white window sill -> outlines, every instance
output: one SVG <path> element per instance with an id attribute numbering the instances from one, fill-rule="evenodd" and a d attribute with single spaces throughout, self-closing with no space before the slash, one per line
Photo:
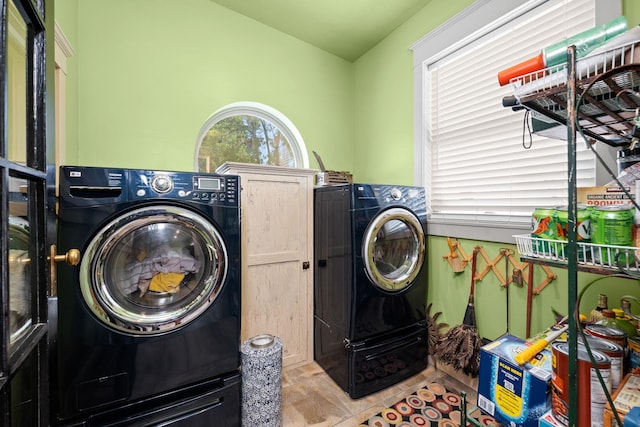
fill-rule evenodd
<path id="1" fill-rule="evenodd" d="M 444 221 L 435 219 L 427 222 L 427 234 L 433 236 L 443 236 L 468 239 L 473 240 L 497 242 L 511 244 L 516 244 L 515 239 L 512 235 L 521 234 L 526 234 L 530 232 L 530 224 L 525 224 L 520 225 L 512 224 L 483 224 L 475 222 L 468 222 L 458 221 L 460 222 Z"/>

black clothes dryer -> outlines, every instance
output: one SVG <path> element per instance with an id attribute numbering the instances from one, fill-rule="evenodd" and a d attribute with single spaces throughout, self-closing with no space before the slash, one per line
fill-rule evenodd
<path id="1" fill-rule="evenodd" d="M 354 399 L 385 388 L 424 369 L 427 363 L 427 329 L 425 316 L 427 288 L 426 253 L 426 202 L 424 188 L 419 187 L 363 184 L 351 184 L 337 186 L 317 187 L 314 191 L 314 250 L 317 263 L 314 280 L 314 358 L 341 387 Z"/>
<path id="2" fill-rule="evenodd" d="M 239 426 L 240 306 L 240 223 L 239 180 L 238 176 L 112 168 L 66 167 L 60 168 L 58 246 L 64 252 L 74 248 L 81 250 L 81 259 L 77 267 L 59 265 L 57 285 L 57 324 L 52 349 L 54 368 L 53 391 L 54 423 L 72 424 L 82 419 L 81 425 L 119 425 L 118 419 L 136 419 L 142 414 L 153 414 L 155 420 L 164 420 L 163 411 L 186 421 L 190 414 L 176 408 L 176 402 L 194 402 L 194 421 L 178 425 L 200 425 L 196 419 L 216 419 L 217 425 Z"/>

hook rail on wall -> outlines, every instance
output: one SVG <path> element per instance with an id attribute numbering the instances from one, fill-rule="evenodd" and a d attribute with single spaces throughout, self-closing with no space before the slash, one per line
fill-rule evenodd
<path id="1" fill-rule="evenodd" d="M 532 274 L 526 274 L 524 273 L 532 270 L 534 264 L 525 262 L 518 261 L 514 256 L 514 251 L 508 249 L 502 248 L 498 254 L 492 259 L 483 247 L 477 246 L 479 252 L 486 264 L 483 270 L 476 273 L 476 280 L 482 280 L 489 272 L 493 272 L 503 287 L 508 286 L 509 282 L 520 286 L 524 285 L 531 286 Z M 532 289 L 533 296 L 541 293 L 544 288 L 557 278 L 557 277 L 547 265 L 538 265 L 545 273 L 545 278 Z M 453 252 L 455 250 L 466 268 L 471 259 L 458 240 L 452 238 L 448 238 L 452 243 L 451 247 Z M 505 257 L 513 268 L 512 273 L 509 277 L 505 278 L 503 274 L 496 265 Z M 451 252 L 443 256 L 443 259 L 450 261 L 452 252 Z"/>

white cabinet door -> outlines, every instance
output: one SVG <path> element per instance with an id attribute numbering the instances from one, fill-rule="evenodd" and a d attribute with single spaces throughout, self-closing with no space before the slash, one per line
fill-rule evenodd
<path id="1" fill-rule="evenodd" d="M 313 181 L 316 171 L 311 170 L 227 163 L 218 168 L 219 172 L 240 175 L 241 195 L 242 260 L 241 337 L 243 341 L 256 335 L 269 334 L 279 337 L 283 343 L 283 366 L 289 366 L 313 361 L 313 265 L 312 261 L 313 235 Z"/>

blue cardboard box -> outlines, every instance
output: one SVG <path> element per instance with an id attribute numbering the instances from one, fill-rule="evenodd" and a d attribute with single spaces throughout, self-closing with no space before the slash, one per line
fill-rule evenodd
<path id="1" fill-rule="evenodd" d="M 552 353 L 547 349 L 544 350 L 528 363 L 521 366 L 514 361 L 514 356 L 528 346 L 524 340 L 510 334 L 506 334 L 496 340 L 483 346 L 481 350 L 478 384 L 478 395 L 477 404 L 480 409 L 506 426 L 513 427 L 537 427 L 539 419 L 551 408 Z"/>

